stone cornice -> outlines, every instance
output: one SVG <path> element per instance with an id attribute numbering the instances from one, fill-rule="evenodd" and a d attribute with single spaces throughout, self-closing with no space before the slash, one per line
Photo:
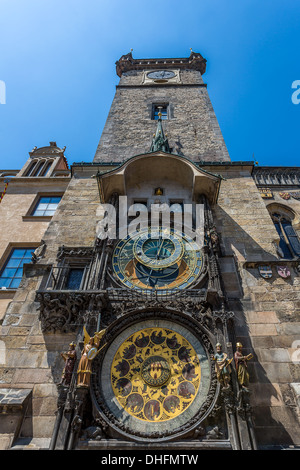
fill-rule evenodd
<path id="1" fill-rule="evenodd" d="M 190 69 L 199 71 L 203 75 L 206 69 L 206 59 L 204 59 L 200 53 L 191 52 L 190 56 L 186 58 L 162 58 L 140 59 L 134 59 L 131 52 L 127 54 L 122 56 L 116 63 L 116 71 L 118 76 L 121 77 L 122 74 L 133 70 L 152 70 L 164 68 L 165 69 L 169 68 Z"/>
<path id="2" fill-rule="evenodd" d="M 184 87 L 188 87 L 193 88 L 202 87 L 207 88 L 207 84 L 205 83 L 190 84 L 188 83 L 158 83 L 160 84 L 154 83 L 150 83 L 152 84 L 145 84 L 117 85 L 116 86 L 117 90 L 119 88 L 152 88 L 157 85 L 161 87 L 168 87 L 166 88 L 172 87 L 174 88 L 179 86 Z"/>

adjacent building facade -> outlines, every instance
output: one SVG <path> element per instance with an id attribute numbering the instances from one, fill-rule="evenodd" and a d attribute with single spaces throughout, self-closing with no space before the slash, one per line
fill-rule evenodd
<path id="1" fill-rule="evenodd" d="M 115 67 L 120 80 L 93 162 L 75 163 L 68 167 L 64 153 L 54 142 L 41 149 L 34 148 L 22 171 L 2 171 L 1 224 L 6 228 L 0 236 L 1 257 L 0 292 L 1 309 L 0 448 L 99 449 L 148 449 L 176 450 L 285 448 L 300 445 L 299 425 L 300 267 L 300 168 L 262 167 L 253 162 L 231 161 L 203 79 L 207 60 L 193 50 L 188 58 L 134 59 L 130 53 L 121 57 Z"/>

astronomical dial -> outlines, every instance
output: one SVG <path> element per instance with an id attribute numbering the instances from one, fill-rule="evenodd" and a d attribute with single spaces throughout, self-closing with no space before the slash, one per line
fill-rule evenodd
<path id="1" fill-rule="evenodd" d="M 168 421 L 187 409 L 196 397 L 200 385 L 201 375 L 200 362 L 194 349 L 188 341 L 175 331 L 162 328 L 152 328 L 139 331 L 125 340 L 117 352 L 112 363 L 111 374 L 112 388 L 119 403 L 129 414 L 145 421 Z"/>
<path id="2" fill-rule="evenodd" d="M 119 241 L 114 251 L 112 260 L 113 268 L 115 275 L 124 285 L 128 287 L 142 290 L 147 289 L 158 289 L 158 290 L 179 288 L 184 289 L 191 285 L 201 272 L 203 261 L 203 255 L 197 244 L 189 237 L 184 233 L 172 230 L 166 231 L 157 229 L 155 230 L 142 230 L 134 235 Z"/>
<path id="3" fill-rule="evenodd" d="M 158 230 L 156 231 L 146 232 L 140 235 L 140 236 L 135 242 L 133 249 L 136 259 L 144 265 L 157 270 L 165 268 L 173 265 L 180 260 L 184 252 L 184 246 L 180 239 L 170 232 L 168 238 L 164 238 L 164 234 Z"/>
<path id="4" fill-rule="evenodd" d="M 191 329 L 182 324 L 165 319 L 161 316 L 157 318 L 145 319 L 122 329 L 111 342 L 106 351 L 102 363 L 95 359 L 92 383 L 93 390 L 101 392 L 94 395 L 96 406 L 102 408 L 109 420 L 113 419 L 114 425 L 121 426 L 122 431 L 151 438 L 162 432 L 176 433 L 183 427 L 187 426 L 199 412 L 207 399 L 211 384 L 211 366 L 207 353 L 199 339 Z"/>

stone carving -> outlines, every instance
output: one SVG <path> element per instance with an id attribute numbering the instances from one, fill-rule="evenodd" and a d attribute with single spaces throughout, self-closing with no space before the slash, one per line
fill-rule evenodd
<path id="1" fill-rule="evenodd" d="M 206 435 L 206 431 L 205 427 L 201 424 L 195 428 L 193 435 L 193 439 L 201 439 Z"/>
<path id="2" fill-rule="evenodd" d="M 87 309 L 89 299 L 87 295 L 76 293 L 53 292 L 37 292 L 36 300 L 39 304 L 38 310 L 40 311 L 39 320 L 40 318 L 42 331 L 46 331 L 50 332 L 61 331 L 66 332 L 78 330 L 78 324 L 81 324 L 81 317 L 84 309 Z"/>
<path id="3" fill-rule="evenodd" d="M 68 257 L 77 257 L 75 258 L 82 257 L 91 257 L 93 253 L 93 248 L 87 247 L 67 247 L 63 245 L 58 249 L 57 259 L 61 259 L 67 256 Z"/>
<path id="4" fill-rule="evenodd" d="M 252 408 L 250 404 L 250 393 L 249 389 L 244 388 L 240 388 L 238 392 L 237 397 L 237 402 L 238 402 L 237 406 L 237 410 L 240 416 L 244 417 L 245 419 L 245 413 L 250 413 L 252 412 Z"/>
<path id="5" fill-rule="evenodd" d="M 39 304 L 38 309 L 40 311 L 39 318 L 41 322 L 41 327 L 43 332 L 73 332 L 78 330 L 78 326 L 86 324 L 92 325 L 96 325 L 100 313 L 102 329 L 108 326 L 117 319 L 119 320 L 123 317 L 132 312 L 142 312 L 155 309 L 163 311 L 169 311 L 168 315 L 172 316 L 172 313 L 183 312 L 205 328 L 206 331 L 212 333 L 216 331 L 217 322 L 222 322 L 223 326 L 233 318 L 233 312 L 227 311 L 223 307 L 219 310 L 213 310 L 210 305 L 205 299 L 205 289 L 197 289 L 190 293 L 183 292 L 176 296 L 170 297 L 166 300 L 155 298 L 147 300 L 140 296 L 134 296 L 132 292 L 128 293 L 124 288 L 118 293 L 114 292 L 114 296 L 119 296 L 121 300 L 115 300 L 108 291 L 97 291 L 92 293 L 85 291 L 37 291 L 36 300 Z M 127 294 L 128 300 L 121 298 Z"/>
<path id="6" fill-rule="evenodd" d="M 32 262 L 34 263 L 38 262 L 41 258 L 43 258 L 47 246 L 44 240 L 41 240 L 41 243 L 32 254 Z"/>
<path id="7" fill-rule="evenodd" d="M 299 186 L 300 182 L 300 172 L 298 168 L 284 168 L 276 167 L 272 168 L 268 167 L 264 168 L 264 167 L 260 168 L 254 167 L 253 177 L 257 185 L 268 185 L 266 186 L 274 185 L 289 185 L 287 186 L 295 185 Z"/>
<path id="8" fill-rule="evenodd" d="M 98 426 L 90 426 L 84 430 L 82 434 L 81 439 L 86 440 L 90 439 L 99 441 L 105 437 L 105 435 L 102 428 Z"/>
<path id="9" fill-rule="evenodd" d="M 236 405 L 235 396 L 231 387 L 224 387 L 221 389 L 221 393 L 220 395 L 222 402 L 225 407 L 226 410 L 229 415 L 234 414 L 236 410 Z"/>
<path id="10" fill-rule="evenodd" d="M 75 389 L 74 402 L 74 417 L 71 423 L 71 431 L 69 441 L 69 445 L 72 449 L 74 442 L 76 434 L 77 435 L 80 433 L 83 422 L 83 418 L 84 408 L 86 403 L 88 388 L 84 387 L 79 387 Z"/>
<path id="11" fill-rule="evenodd" d="M 220 430 L 218 426 L 216 426 L 211 429 L 211 430 L 207 432 L 207 439 L 212 440 L 221 439 L 223 438 L 223 434 Z"/>
<path id="12" fill-rule="evenodd" d="M 213 226 L 210 230 L 208 234 L 209 234 L 212 245 L 214 251 L 218 253 L 220 252 L 220 243 L 219 236 L 216 230 L 215 226 Z"/>

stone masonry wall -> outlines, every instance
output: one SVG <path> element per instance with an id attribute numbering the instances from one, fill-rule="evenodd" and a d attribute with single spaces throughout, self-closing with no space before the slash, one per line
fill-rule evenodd
<path id="1" fill-rule="evenodd" d="M 142 85 L 143 72 L 129 72 L 121 77 L 120 84 L 117 89 L 93 162 L 103 162 L 114 161 L 121 162 L 133 156 L 150 151 L 151 141 L 157 125 L 156 121 L 151 119 L 152 109 L 153 104 L 169 104 L 169 119 L 163 122 L 164 130 L 168 137 L 173 153 L 182 155 L 194 161 L 225 161 L 230 160 L 214 111 L 205 86 L 201 86 L 202 78 L 200 72 L 188 70 L 181 72 L 182 83 L 177 85 Z"/>
<path id="2" fill-rule="evenodd" d="M 51 437 L 55 420 L 55 412 L 57 408 L 57 389 L 55 384 L 59 382 L 64 365 L 60 353 L 68 350 L 69 343 L 75 339 L 75 334 L 44 334 L 41 330 L 39 319 L 38 305 L 35 301 L 36 291 L 39 287 L 45 272 L 44 264 L 52 263 L 56 265 L 56 261 L 58 247 L 62 245 L 73 246 L 93 246 L 95 234 L 96 213 L 99 203 L 99 197 L 96 179 L 79 179 L 73 178 L 64 196 L 43 237 L 47 245 L 45 256 L 38 264 L 26 266 L 23 280 L 13 299 L 9 304 L 0 331 L 1 360 L 0 369 L 0 385 L 1 389 L 32 390 L 30 405 L 26 410 L 20 437 L 30 437 L 47 439 Z M 12 439 L 6 426 L 2 427 L 0 421 L 0 449 L 9 447 Z"/>
<path id="3" fill-rule="evenodd" d="M 78 178 L 74 177 L 71 181 L 57 210 L 44 236 L 44 240 L 48 246 L 45 256 L 45 262 L 49 262 L 53 263 L 57 262 L 57 256 L 58 248 L 63 245 L 70 246 L 81 246 L 92 247 L 95 240 L 97 220 L 96 215 L 99 204 L 99 193 L 96 178 Z"/>
<path id="4" fill-rule="evenodd" d="M 221 175 L 227 179 L 222 181 L 218 204 L 215 210 L 218 231 L 221 235 L 222 251 L 224 256 L 220 259 L 223 278 L 229 300 L 230 307 L 235 314 L 236 340 L 242 342 L 245 355 L 252 352 L 255 356 L 249 363 L 251 399 L 254 415 L 254 423 L 257 440 L 260 446 L 300 444 L 298 395 L 300 378 L 300 355 L 297 349 L 300 345 L 300 280 L 299 273 L 293 263 L 280 263 L 276 254 L 273 242 L 278 236 L 263 200 L 249 172 L 244 171 L 223 171 Z M 259 274 L 258 265 L 271 262 L 273 274 L 272 278 L 266 280 Z M 289 266 L 291 276 L 286 279 L 281 278 L 275 269 L 279 263 Z"/>
<path id="5" fill-rule="evenodd" d="M 67 179 L 61 180 L 52 178 L 38 179 L 37 180 L 31 179 L 13 178 L 10 182 L 0 205 L 0 218 L 1 222 L 0 245 L 0 270 L 3 267 L 12 248 L 25 247 L 29 248 L 38 246 L 49 224 L 50 218 L 32 217 L 30 211 L 34 209 L 34 204 L 37 203 L 39 194 L 54 194 L 63 194 L 68 183 Z M 14 291 L 5 290 L 0 290 L 0 323 L 5 313 L 6 309 L 14 294 Z"/>
<path id="6" fill-rule="evenodd" d="M 299 381 L 299 363 L 297 349 L 300 331 L 300 276 L 294 265 L 290 265 L 291 277 L 285 280 L 277 275 L 275 265 L 278 260 L 274 243 L 278 236 L 263 200 L 251 176 L 251 169 L 247 167 L 222 166 L 210 170 L 223 176 L 217 205 L 213 209 L 217 230 L 221 237 L 222 256 L 220 260 L 223 279 L 229 301 L 229 306 L 235 315 L 236 340 L 242 342 L 245 354 L 252 352 L 255 356 L 249 363 L 251 398 L 254 414 L 254 424 L 259 445 L 300 443 L 297 398 Z M 44 274 L 44 264 L 55 263 L 59 246 L 93 246 L 99 201 L 97 182 L 95 178 L 73 178 L 43 238 L 48 246 L 45 256 L 39 263 L 27 267 L 20 287 L 8 307 L 1 329 L 0 343 L 1 347 L 0 382 L 2 388 L 32 390 L 30 405 L 27 409 L 20 436 L 50 438 L 54 423 L 57 397 L 55 384 L 59 381 L 64 364 L 59 353 L 67 350 L 69 342 L 75 339 L 74 335 L 58 334 L 43 334 L 40 327 L 38 305 L 35 301 L 35 295 Z M 271 279 L 263 279 L 259 274 L 257 266 L 261 262 L 273 262 L 273 275 Z M 4 449 L 12 439 L 4 438 L 6 432 L 0 427 L 0 434 L 4 432 L 0 444 Z"/>

